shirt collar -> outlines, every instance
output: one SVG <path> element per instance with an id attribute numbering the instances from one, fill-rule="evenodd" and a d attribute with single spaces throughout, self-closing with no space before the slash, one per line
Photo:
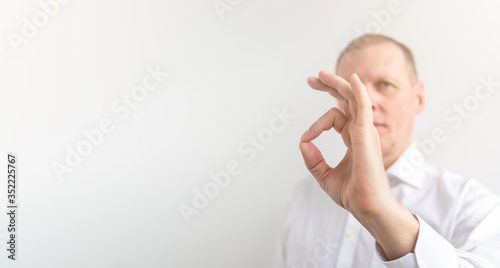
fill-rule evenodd
<path id="1" fill-rule="evenodd" d="M 415 141 L 411 143 L 411 144 L 403 153 L 386 171 L 387 176 L 392 187 L 394 183 L 398 180 L 417 188 L 421 188 L 423 181 L 424 168 L 425 158 L 423 154 L 419 149 Z"/>

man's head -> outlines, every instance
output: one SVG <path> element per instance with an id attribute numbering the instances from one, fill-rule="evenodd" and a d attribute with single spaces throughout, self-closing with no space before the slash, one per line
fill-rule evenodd
<path id="1" fill-rule="evenodd" d="M 401 155 L 411 142 L 415 118 L 415 115 L 423 111 L 425 105 L 424 86 L 418 79 L 414 61 L 411 51 L 407 47 L 393 39 L 382 35 L 368 34 L 357 38 L 348 45 L 341 54 L 337 62 L 337 74 L 348 81 L 351 74 L 357 73 L 361 80 L 366 86 L 371 100 L 375 126 L 379 132 L 385 168 L 387 168 Z M 344 109 L 340 102 L 340 109 Z"/>

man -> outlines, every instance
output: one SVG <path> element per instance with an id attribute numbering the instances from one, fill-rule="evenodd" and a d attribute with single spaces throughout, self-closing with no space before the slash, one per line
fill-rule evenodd
<path id="1" fill-rule="evenodd" d="M 407 47 L 393 39 L 382 35 L 369 34 L 360 37 L 351 42 L 337 60 L 337 75 L 322 70 L 317 77 L 308 77 L 308 84 L 314 89 L 327 92 L 337 99 L 339 108 L 332 108 L 320 118 L 302 135 L 299 147 L 307 168 L 315 179 L 306 180 L 297 186 L 289 205 L 275 267 L 500 267 L 500 198 L 473 180 L 467 180 L 440 167 L 424 162 L 422 154 L 412 139 L 415 116 L 423 111 L 425 105 L 424 86 L 418 79 L 412 53 Z M 344 158 L 333 168 L 326 163 L 318 148 L 311 141 L 323 132 L 332 128 L 340 134 L 347 148 Z"/>

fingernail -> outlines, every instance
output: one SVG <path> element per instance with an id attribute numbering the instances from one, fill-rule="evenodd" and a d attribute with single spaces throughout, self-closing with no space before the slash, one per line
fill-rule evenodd
<path id="1" fill-rule="evenodd" d="M 357 73 L 354 73 L 353 75 L 356 80 L 359 80 L 359 75 L 358 77 Z"/>
<path id="2" fill-rule="evenodd" d="M 306 130 L 308 131 L 304 132 L 301 138 L 301 140 L 303 140 L 307 139 L 307 138 L 311 132 L 310 130 Z"/>

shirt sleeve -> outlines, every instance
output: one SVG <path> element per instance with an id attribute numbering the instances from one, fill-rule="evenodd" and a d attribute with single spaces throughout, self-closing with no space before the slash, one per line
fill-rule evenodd
<path id="1" fill-rule="evenodd" d="M 499 241 L 500 237 L 500 228 L 498 227 L 500 218 L 500 206 L 494 209 L 478 226 L 468 234 L 470 243 L 467 247 L 460 249 L 456 248 L 430 226 L 419 216 L 415 215 L 419 222 L 420 226 L 414 253 L 409 253 L 395 260 L 389 261 L 385 258 L 385 254 L 378 242 L 376 245 L 376 251 L 378 257 L 386 267 L 487 267 L 498 267 L 495 265 L 500 265 L 499 261 L 500 251 Z"/>

